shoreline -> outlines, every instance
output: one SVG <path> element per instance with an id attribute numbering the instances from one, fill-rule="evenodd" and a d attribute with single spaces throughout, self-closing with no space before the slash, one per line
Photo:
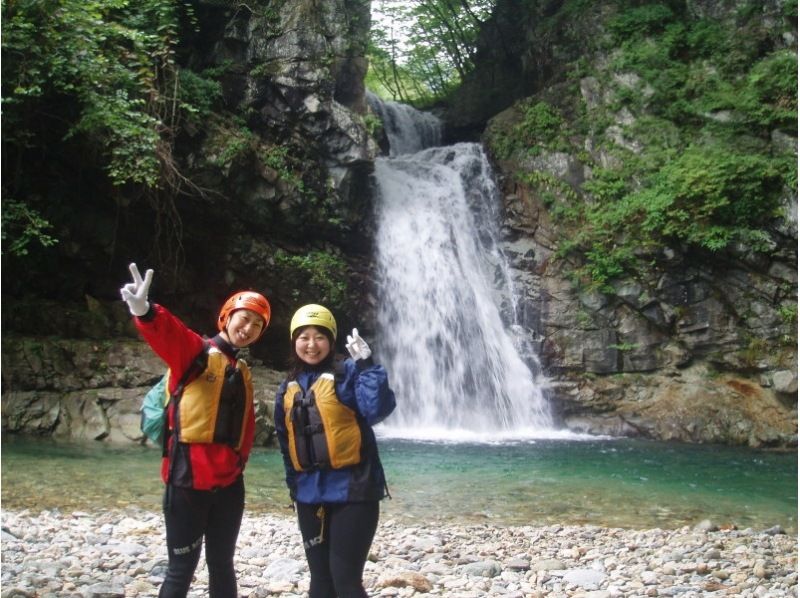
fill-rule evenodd
<path id="1" fill-rule="evenodd" d="M 727 529 L 714 532 L 705 525 L 675 529 L 628 529 L 591 526 L 496 526 L 485 524 L 405 524 L 383 516 L 365 569 L 364 580 L 369 596 L 419 596 L 535 598 L 643 596 L 752 596 L 762 598 L 797 596 L 797 539 L 776 527 L 765 531 Z M 3 596 L 104 597 L 156 596 L 165 571 L 166 557 L 161 514 L 134 507 L 93 512 L 2 510 Z M 308 572 L 297 527 L 292 515 L 245 513 L 235 556 L 240 596 L 297 598 L 307 594 Z M 189 597 L 207 596 L 207 571 L 201 559 Z"/>

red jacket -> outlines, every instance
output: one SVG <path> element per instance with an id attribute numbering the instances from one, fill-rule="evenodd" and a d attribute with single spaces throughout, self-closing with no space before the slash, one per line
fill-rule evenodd
<path id="1" fill-rule="evenodd" d="M 165 308 L 153 303 L 149 312 L 145 316 L 133 318 L 138 330 L 154 351 L 165 362 L 172 372 L 170 377 L 171 391 L 203 347 L 203 338 Z M 176 464 L 176 467 L 190 467 L 192 488 L 200 490 L 207 490 L 227 486 L 234 483 L 244 469 L 254 442 L 255 420 L 254 410 L 251 404 L 248 414 L 242 446 L 239 452 L 227 444 L 211 443 L 188 443 L 188 463 Z M 170 457 L 166 456 L 162 461 L 162 480 L 167 484 L 170 468 Z M 217 346 L 234 365 L 235 359 L 224 346 Z M 173 403 L 168 415 L 171 430 L 173 425 Z M 171 435 L 169 439 L 170 449 L 174 440 Z M 172 455 L 172 450 L 167 450 L 168 455 Z"/>

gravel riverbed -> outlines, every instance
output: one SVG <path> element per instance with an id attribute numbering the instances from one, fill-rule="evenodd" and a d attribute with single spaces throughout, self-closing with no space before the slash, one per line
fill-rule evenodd
<path id="1" fill-rule="evenodd" d="M 462 598 L 490 596 L 524 598 L 671 596 L 690 597 L 733 596 L 770 598 L 797 596 L 797 538 L 776 527 L 768 530 L 719 530 L 707 521 L 692 528 L 633 530 L 587 526 L 410 525 L 385 518 L 380 525 L 363 577 L 370 596 L 443 596 Z M 167 565 L 161 514 L 135 509 L 109 511 L 62 513 L 55 511 L 2 511 L 2 598 L 34 597 L 111 598 L 156 596 Z M 294 518 L 290 515 L 245 514 L 236 555 L 240 597 L 299 597 L 307 595 L 308 572 Z M 207 596 L 207 572 L 201 560 L 190 597 Z"/>

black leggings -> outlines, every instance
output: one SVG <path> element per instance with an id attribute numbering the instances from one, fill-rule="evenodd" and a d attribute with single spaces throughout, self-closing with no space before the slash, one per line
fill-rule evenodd
<path id="1" fill-rule="evenodd" d="M 164 498 L 164 511 L 169 562 L 167 574 L 159 592 L 159 598 L 185 598 L 187 594 L 200 557 L 202 544 L 205 537 L 205 554 L 209 580 L 209 594 L 211 598 L 237 598 L 237 586 L 234 565 L 234 554 L 244 508 L 244 483 L 241 477 L 228 487 L 212 491 L 197 490 L 167 486 Z"/>
<path id="2" fill-rule="evenodd" d="M 336 504 L 297 504 L 298 521 L 310 570 L 310 581 L 309 598 L 363 598 L 367 596 L 362 584 L 363 569 L 376 531 L 379 517 L 379 501 Z"/>

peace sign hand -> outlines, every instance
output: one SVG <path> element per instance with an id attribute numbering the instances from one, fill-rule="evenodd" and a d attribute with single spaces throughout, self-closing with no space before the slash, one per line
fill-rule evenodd
<path id="1" fill-rule="evenodd" d="M 150 307 L 148 300 L 148 295 L 154 272 L 151 268 L 147 270 L 143 280 L 140 274 L 136 263 L 129 264 L 129 270 L 133 279 L 132 283 L 125 284 L 120 290 L 122 300 L 126 302 L 132 315 L 139 317 L 144 315 L 149 311 Z"/>
<path id="2" fill-rule="evenodd" d="M 347 336 L 346 348 L 355 362 L 362 359 L 367 359 L 371 356 L 372 352 L 366 341 L 359 335 L 358 331 L 355 327 L 352 331 L 352 335 Z"/>

